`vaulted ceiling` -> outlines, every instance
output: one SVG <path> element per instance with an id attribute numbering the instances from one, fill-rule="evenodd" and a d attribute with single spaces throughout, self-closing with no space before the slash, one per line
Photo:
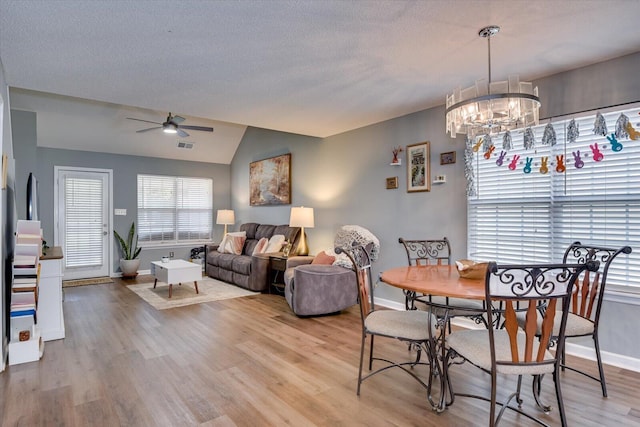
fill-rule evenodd
<path id="1" fill-rule="evenodd" d="M 187 124 L 215 127 L 213 134 L 190 132 L 194 141 L 210 152 L 205 161 L 229 163 L 247 125 L 322 138 L 445 103 L 445 95 L 457 86 L 470 86 L 477 78 L 487 78 L 487 42 L 476 35 L 481 27 L 491 24 L 499 25 L 502 31 L 492 39 L 492 78 L 498 81 L 516 73 L 525 81 L 640 51 L 640 0 L 511 0 L 339 1 L 284 0 L 262 1 L 137 1 L 1 0 L 0 5 L 0 57 L 9 87 L 49 93 L 51 102 L 63 100 L 56 96 L 75 97 L 98 109 L 106 105 L 115 110 L 108 125 L 118 127 L 119 135 L 156 140 L 164 135 L 151 133 L 135 134 L 145 124 L 125 119 L 130 116 L 162 123 L 169 111 L 187 117 Z M 19 92 L 20 108 L 28 109 L 30 92 Z M 126 152 L 134 144 L 128 143 L 121 148 Z M 142 151 L 154 156 L 146 146 Z"/>

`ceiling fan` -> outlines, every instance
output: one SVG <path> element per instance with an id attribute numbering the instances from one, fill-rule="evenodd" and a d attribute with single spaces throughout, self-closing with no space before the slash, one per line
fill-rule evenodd
<path id="1" fill-rule="evenodd" d="M 190 135 L 182 129 L 196 130 L 199 131 L 213 132 L 213 128 L 209 127 L 197 126 L 181 125 L 185 118 L 169 113 L 165 122 L 163 123 L 128 117 L 126 119 L 161 125 L 136 131 L 138 133 L 145 132 L 156 129 L 163 129 L 163 132 L 173 134 L 177 133 L 181 137 L 187 137 Z"/>

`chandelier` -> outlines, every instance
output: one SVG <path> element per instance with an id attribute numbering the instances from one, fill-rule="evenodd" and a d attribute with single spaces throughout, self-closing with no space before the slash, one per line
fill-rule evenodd
<path id="1" fill-rule="evenodd" d="M 478 135 L 494 134 L 521 127 L 532 126 L 538 124 L 540 101 L 538 95 L 538 89 L 530 82 L 520 82 L 518 76 L 509 76 L 507 81 L 491 82 L 491 47 L 490 38 L 499 32 L 500 26 L 487 26 L 479 31 L 479 36 L 486 38 L 488 46 L 488 80 L 482 79 L 476 81 L 475 85 L 464 89 L 458 88 L 446 98 L 446 131 L 454 139 L 458 133 L 465 134 L 470 138 L 474 138 Z"/>

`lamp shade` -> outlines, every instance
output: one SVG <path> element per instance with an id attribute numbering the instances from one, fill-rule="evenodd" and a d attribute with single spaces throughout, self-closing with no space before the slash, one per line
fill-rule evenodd
<path id="1" fill-rule="evenodd" d="M 235 222 L 235 218 L 234 211 L 232 210 L 219 210 L 218 209 L 217 214 L 216 224 L 222 224 L 227 225 L 234 224 Z"/>
<path id="2" fill-rule="evenodd" d="M 314 213 L 313 208 L 303 207 L 292 207 L 291 209 L 289 225 L 293 227 L 301 227 L 314 228 Z"/>

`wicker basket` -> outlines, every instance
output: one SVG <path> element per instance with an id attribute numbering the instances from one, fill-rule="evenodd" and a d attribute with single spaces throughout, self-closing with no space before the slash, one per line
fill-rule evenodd
<path id="1" fill-rule="evenodd" d="M 488 263 L 486 262 L 477 263 L 477 262 L 470 260 L 460 260 L 456 262 L 456 266 L 460 277 L 470 279 L 484 279 L 488 265 Z"/>

